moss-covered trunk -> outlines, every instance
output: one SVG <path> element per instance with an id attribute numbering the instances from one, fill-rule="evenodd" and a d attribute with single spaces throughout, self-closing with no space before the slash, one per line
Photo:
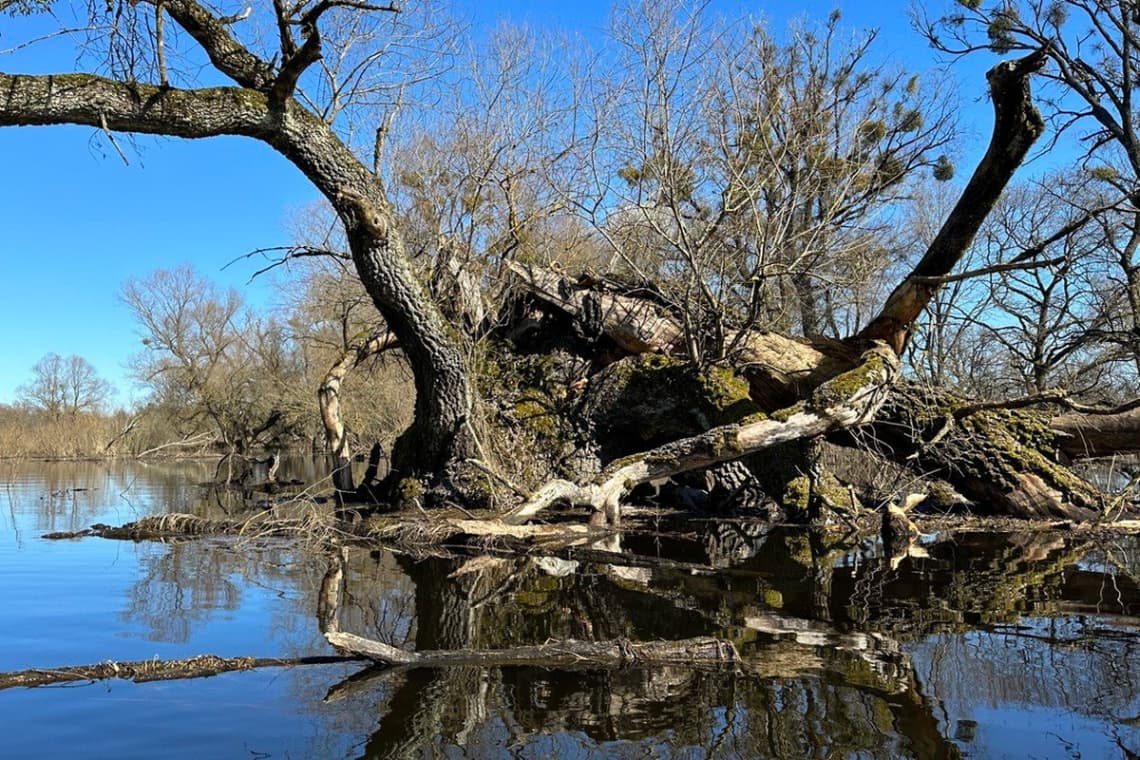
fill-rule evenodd
<path id="1" fill-rule="evenodd" d="M 1050 427 L 1051 416 L 1044 411 L 1031 409 L 987 409 L 964 415 L 970 400 L 951 392 L 907 382 L 898 386 L 874 427 L 874 440 L 880 441 L 884 453 L 924 474 L 945 479 L 972 502 L 979 513 L 1029 518 L 1087 519 L 1098 514 L 1102 504 L 1100 491 L 1056 460 L 1062 437 Z"/>

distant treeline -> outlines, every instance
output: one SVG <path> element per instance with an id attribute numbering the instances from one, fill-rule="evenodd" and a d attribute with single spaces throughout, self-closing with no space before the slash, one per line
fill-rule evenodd
<path id="1" fill-rule="evenodd" d="M 106 414 L 94 412 L 80 412 L 73 414 L 54 415 L 35 408 L 0 405 L 0 457 L 71 458 L 99 457 L 138 453 L 132 449 L 141 444 L 139 437 L 129 434 L 119 437 L 130 426 L 133 416 L 123 411 Z"/>

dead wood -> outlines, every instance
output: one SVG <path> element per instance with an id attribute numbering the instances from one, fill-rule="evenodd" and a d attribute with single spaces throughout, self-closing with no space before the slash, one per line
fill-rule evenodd
<path id="1" fill-rule="evenodd" d="M 525 289 L 546 303 L 574 317 L 582 317 L 589 313 L 599 318 L 601 331 L 623 349 L 632 353 L 678 353 L 683 350 L 684 331 L 680 323 L 660 306 L 643 299 L 595 291 L 555 272 L 536 266 L 522 264 L 508 259 L 505 264 L 521 281 Z"/>
<path id="2" fill-rule="evenodd" d="M 963 190 L 959 200 L 922 258 L 890 295 L 879 313 L 859 334 L 861 338 L 884 340 L 901 355 L 914 321 L 924 310 L 939 288 L 940 278 L 948 275 L 966 253 L 985 218 L 995 205 L 1032 145 L 1044 131 L 1044 122 L 1030 97 L 1029 76 L 1044 66 L 1047 51 L 1043 49 L 1017 60 L 1001 62 L 986 72 L 995 114 L 994 128 L 987 151 Z"/>
<path id="3" fill-rule="evenodd" d="M 547 305 L 576 318 L 596 314 L 601 332 L 621 348 L 633 354 L 654 353 L 678 356 L 685 354 L 684 328 L 681 321 L 658 304 L 631 296 L 625 296 L 591 289 L 593 280 L 571 277 L 541 267 L 508 261 L 507 265 L 517 277 L 523 289 Z M 829 379 L 852 368 L 859 360 L 859 350 L 837 341 L 817 342 L 766 331 L 729 331 L 726 335 L 733 365 L 748 380 L 753 400 L 766 409 L 775 410 L 792 404 Z"/>
<path id="4" fill-rule="evenodd" d="M 338 631 L 328 631 L 325 638 L 338 650 L 396 667 L 432 668 L 474 665 L 485 667 L 520 666 L 559 667 L 572 666 L 619 667 L 638 665 L 675 665 L 715 667 L 736 666 L 740 661 L 739 653 L 731 642 L 708 637 L 669 641 L 634 642 L 624 639 L 604 641 L 559 640 L 537 645 L 494 650 L 444 650 L 411 652 L 377 641 Z"/>
<path id="5" fill-rule="evenodd" d="M 1098 489 L 1055 460 L 1058 444 L 1065 440 L 1052 430 L 1049 415 L 1037 410 L 975 404 L 949 391 L 906 382 L 897 384 L 873 428 L 872 436 L 892 457 L 916 467 L 926 474 L 944 479 L 973 503 L 975 512 L 1025 518 L 1086 520 L 1101 514 L 1103 497 Z M 960 408 L 969 413 L 958 414 Z"/>
<path id="6" fill-rule="evenodd" d="M 137 540 L 148 540 L 194 536 L 230 534 L 240 533 L 252 524 L 253 520 L 245 521 L 211 520 L 193 515 L 181 513 L 148 516 L 119 526 L 96 524 L 86 529 L 78 531 L 56 532 L 44 534 L 42 538 L 54 540 L 87 537 L 91 536 L 112 539 Z"/>
<path id="7" fill-rule="evenodd" d="M 139 683 L 157 681 L 208 677 L 222 673 L 268 667 L 289 667 L 303 665 L 334 664 L 359 660 L 360 656 L 316 656 L 295 658 L 221 657 L 209 653 L 188 658 L 165 660 L 158 659 L 118 662 L 110 660 L 94 664 L 44 669 L 30 669 L 0 673 L 0 689 L 41 686 L 72 682 L 123 679 Z"/>
<path id="8" fill-rule="evenodd" d="M 620 501 L 636 485 L 746 456 L 785 442 L 804 439 L 870 421 L 886 399 L 887 392 L 897 372 L 898 363 L 895 354 L 885 346 L 876 346 L 865 353 L 859 366 L 819 387 L 808 402 L 771 417 L 764 415 L 711 429 L 701 434 L 672 442 L 613 462 L 590 482 L 579 484 L 564 479 L 554 479 L 535 491 L 527 502 L 504 515 L 503 521 L 510 524 L 524 523 L 555 503 L 586 506 L 603 515 L 606 523 L 616 526 L 620 519 Z"/>
<path id="9" fill-rule="evenodd" d="M 1073 412 L 1060 415 L 1050 420 L 1050 427 L 1058 436 L 1059 449 L 1071 459 L 1112 456 L 1116 454 L 1140 452 L 1140 408 L 1114 414 L 1103 414 L 1083 412 Z"/>
<path id="10" fill-rule="evenodd" d="M 328 450 L 333 459 L 333 483 L 338 496 L 355 491 L 351 469 L 351 453 L 340 407 L 340 389 L 345 378 L 351 370 L 359 366 L 371 357 L 399 346 L 392 332 L 385 331 L 368 336 L 360 345 L 348 348 L 327 371 L 317 391 L 318 404 Z"/>

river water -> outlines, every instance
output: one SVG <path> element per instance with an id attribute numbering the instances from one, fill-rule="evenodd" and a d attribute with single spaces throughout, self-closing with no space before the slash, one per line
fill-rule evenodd
<path id="1" fill-rule="evenodd" d="M 741 668 L 703 670 L 677 667 L 557 670 L 514 667 L 389 672 L 351 663 L 261 669 L 200 679 L 136 684 L 122 680 L 0 690 L 0 758 L 170 758 L 762 758 L 1117 758 L 1140 753 L 1140 546 L 1134 538 L 1079 540 L 1063 534 L 972 534 L 926 539 L 925 556 L 908 557 L 894 568 L 876 555 L 875 544 L 739 522 L 683 525 L 683 532 L 622 536 L 626 554 L 670 558 L 719 568 L 613 566 L 560 558 L 478 561 L 350 550 L 339 618 L 341 629 L 411 648 L 496 648 L 561 638 L 642 640 L 710 635 L 732 640 L 746 658 Z M 317 596 L 328 559 L 281 541 L 252 537 L 140 543 L 92 538 L 46 541 L 42 535 L 173 511 L 222 518 L 237 508 L 231 497 L 205 490 L 213 465 L 186 463 L 0 463 L 0 671 L 195 655 L 286 657 L 333 654 L 317 628 Z M 290 477 L 312 478 L 314 466 L 295 463 Z"/>

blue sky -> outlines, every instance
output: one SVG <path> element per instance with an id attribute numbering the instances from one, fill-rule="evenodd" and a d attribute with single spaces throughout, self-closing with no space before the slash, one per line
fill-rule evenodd
<path id="1" fill-rule="evenodd" d="M 121 403 L 138 396 L 126 375 L 125 363 L 138 346 L 134 325 L 116 295 L 125 279 L 187 262 L 218 283 L 237 286 L 252 304 L 267 304 L 272 296 L 270 279 L 248 282 L 256 266 L 247 260 L 225 266 L 253 249 L 289 243 L 289 217 L 318 196 L 300 173 L 265 146 L 250 140 L 219 138 L 201 141 L 140 138 L 138 150 L 127 150 L 129 165 L 91 129 L 70 127 L 0 128 L 0 270 L 5 287 L 0 293 L 0 403 L 11 403 L 34 363 L 46 352 L 82 355 L 119 388 Z M 907 19 L 908 0 L 790 3 L 764 0 L 750 4 L 714 2 L 716 10 L 761 15 L 779 30 L 788 22 L 789 10 L 821 20 L 838 7 L 848 28 L 880 28 L 875 55 L 915 70 L 931 66 L 933 55 L 910 29 Z M 588 1 L 494 0 L 468 4 L 459 0 L 456 9 L 474 19 L 476 28 L 506 19 L 597 35 L 609 16 L 609 3 Z M 73 70 L 75 56 L 54 45 L 0 57 L 0 70 L 11 73 Z M 988 106 L 977 102 L 984 92 L 983 61 L 954 69 L 980 145 L 988 132 Z M 0 51 L 11 43 L 14 20 L 0 17 Z M 966 172 L 972 159 L 968 140 L 960 170 Z"/>

